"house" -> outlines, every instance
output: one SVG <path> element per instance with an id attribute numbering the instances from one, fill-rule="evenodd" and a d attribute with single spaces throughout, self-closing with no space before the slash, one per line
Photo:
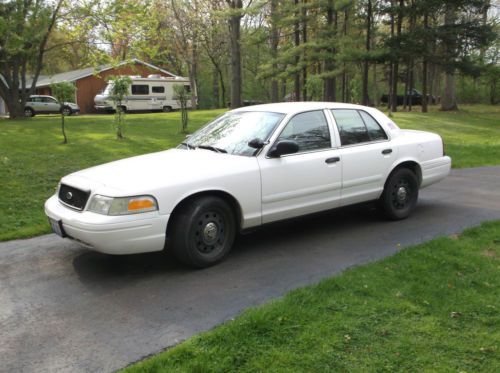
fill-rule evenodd
<path id="1" fill-rule="evenodd" d="M 107 78 L 114 75 L 139 75 L 143 77 L 153 74 L 169 77 L 176 77 L 178 76 L 159 67 L 153 65 L 137 59 L 133 59 L 128 61 L 124 61 L 116 65 L 105 65 L 95 68 L 93 67 L 56 74 L 52 76 L 40 76 L 36 84 L 35 94 L 47 95 L 51 94 L 50 86 L 52 83 L 67 82 L 74 82 L 76 86 L 75 101 L 79 106 L 82 114 L 95 113 L 94 102 L 94 97 L 99 93 L 103 91 L 107 83 Z M 27 87 L 31 84 L 27 82 Z"/>

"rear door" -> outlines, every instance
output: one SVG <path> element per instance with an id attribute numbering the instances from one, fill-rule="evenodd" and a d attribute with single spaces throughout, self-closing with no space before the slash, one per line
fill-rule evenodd
<path id="1" fill-rule="evenodd" d="M 336 207 L 340 205 L 341 171 L 341 166 L 338 148 L 334 148 L 335 144 L 331 134 L 331 128 L 323 110 L 316 110 L 298 114 L 290 119 L 275 142 L 282 140 L 291 140 L 298 143 L 299 149 L 298 153 L 285 155 L 278 158 L 271 158 L 265 154 L 261 154 L 258 158 L 261 171 L 262 193 L 262 222 L 264 223 L 314 212 Z"/>
<path id="2" fill-rule="evenodd" d="M 384 187 L 385 177 L 397 156 L 397 148 L 392 145 L 388 136 L 382 128 L 370 114 L 363 110 L 357 109 L 331 109 L 335 121 L 341 146 L 339 150 L 342 161 L 343 170 L 342 175 L 342 191 L 341 206 L 375 199 L 379 197 Z"/>
<path id="3" fill-rule="evenodd" d="M 58 101 L 51 97 L 42 97 L 42 100 L 44 104 L 44 112 L 51 113 L 59 113 L 60 109 L 60 105 Z"/>

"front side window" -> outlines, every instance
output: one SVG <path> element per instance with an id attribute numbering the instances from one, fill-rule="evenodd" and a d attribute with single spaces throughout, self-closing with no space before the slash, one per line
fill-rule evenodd
<path id="1" fill-rule="evenodd" d="M 342 146 L 350 145 L 386 139 L 388 138 L 385 133 L 378 123 L 368 114 L 363 111 L 361 111 L 350 109 L 333 109 L 332 113 L 335 119 L 339 132 Z"/>
<path id="2" fill-rule="evenodd" d="M 191 135 L 185 145 L 189 149 L 198 147 L 203 148 L 211 147 L 217 151 L 236 155 L 251 156 L 256 153 L 256 149 L 247 145 L 252 140 L 259 139 L 264 142 L 268 140 L 271 134 L 283 118 L 285 114 L 270 112 L 249 112 L 239 112 L 227 113 L 216 119 Z"/>
<path id="3" fill-rule="evenodd" d="M 137 95 L 145 95 L 149 94 L 149 86 L 147 85 L 133 85 L 132 84 L 131 89 L 132 94 Z"/>
<path id="4" fill-rule="evenodd" d="M 331 144 L 330 133 L 326 119 L 322 110 L 301 113 L 294 116 L 288 123 L 283 131 L 280 135 L 277 141 L 284 140 L 291 140 L 296 142 L 299 146 L 299 152 L 303 152 L 331 148 Z"/>

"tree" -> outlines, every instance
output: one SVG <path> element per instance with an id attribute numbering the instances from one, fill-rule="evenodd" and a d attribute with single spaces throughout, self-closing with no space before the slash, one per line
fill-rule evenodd
<path id="1" fill-rule="evenodd" d="M 231 101 L 230 105 L 232 109 L 237 108 L 242 106 L 242 76 L 241 59 L 240 30 L 241 26 L 240 23 L 243 16 L 243 5 L 242 0 L 225 0 L 230 9 L 228 20 L 230 36 L 230 49 L 231 71 Z"/>
<path id="2" fill-rule="evenodd" d="M 186 134 L 188 133 L 188 116 L 187 103 L 189 95 L 184 86 L 185 85 L 177 84 L 173 86 L 175 98 L 181 107 L 181 133 Z"/>
<path id="3" fill-rule="evenodd" d="M 117 139 L 121 140 L 125 138 L 124 133 L 124 116 L 125 112 L 123 102 L 127 94 L 129 94 L 129 90 L 132 83 L 131 77 L 127 76 L 112 76 L 109 80 L 111 87 L 110 94 L 113 101 L 116 109 L 115 120 L 114 122 L 115 126 Z"/>
<path id="4" fill-rule="evenodd" d="M 0 2 L 0 94 L 9 109 L 10 118 L 15 118 L 23 116 L 26 99 L 35 92 L 36 83 L 42 69 L 48 40 L 56 22 L 63 0 L 50 2 L 27 0 L 22 1 L 9 0 Z M 32 77 L 28 87 L 28 76 L 29 72 Z"/>
<path id="5" fill-rule="evenodd" d="M 60 105 L 61 125 L 61 129 L 63 137 L 63 144 L 67 144 L 68 141 L 65 130 L 65 114 L 63 109 L 65 101 L 72 101 L 74 97 L 76 89 L 74 83 L 70 82 L 62 82 L 58 83 L 54 83 L 50 85 L 51 90 L 52 94 L 58 101 Z"/>

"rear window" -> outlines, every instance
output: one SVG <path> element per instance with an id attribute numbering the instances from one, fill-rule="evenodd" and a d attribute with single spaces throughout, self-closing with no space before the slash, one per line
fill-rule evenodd
<path id="1" fill-rule="evenodd" d="M 132 84 L 131 89 L 132 94 L 139 95 L 145 95 L 149 94 L 149 86 L 147 85 L 133 85 Z"/>

